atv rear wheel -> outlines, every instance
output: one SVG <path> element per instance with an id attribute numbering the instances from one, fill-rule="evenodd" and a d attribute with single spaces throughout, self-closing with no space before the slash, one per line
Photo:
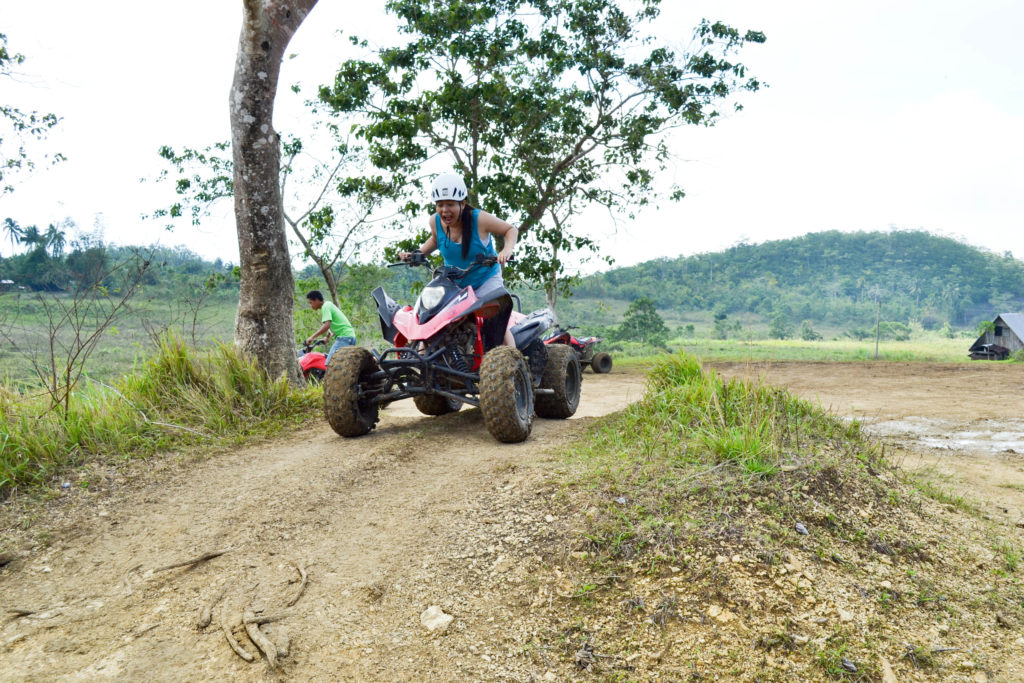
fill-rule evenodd
<path id="1" fill-rule="evenodd" d="M 522 442 L 530 435 L 534 412 L 534 398 L 531 377 L 526 363 L 522 355 L 517 349 L 507 346 L 498 346 L 485 354 L 481 362 L 479 388 L 481 409 L 486 427 L 492 436 L 501 442 L 510 443 Z"/>
<path id="2" fill-rule="evenodd" d="M 305 373 L 305 378 L 308 383 L 312 385 L 318 385 L 323 382 L 325 375 L 325 370 L 318 368 L 313 368 Z"/>
<path id="3" fill-rule="evenodd" d="M 592 371 L 597 374 L 603 374 L 608 373 L 611 371 L 613 364 L 612 358 L 608 353 L 600 352 L 593 356 L 591 363 Z"/>
<path id="4" fill-rule="evenodd" d="M 554 390 L 554 394 L 538 394 L 535 399 L 536 415 L 546 418 L 568 418 L 575 413 L 579 403 L 581 391 L 581 369 L 576 352 L 568 346 L 557 344 L 548 346 L 548 357 L 541 384 L 542 388 Z"/>
<path id="5" fill-rule="evenodd" d="M 379 405 L 370 402 L 368 393 L 372 393 L 372 387 L 367 386 L 368 378 L 379 369 L 377 361 L 369 351 L 361 347 L 342 347 L 333 354 L 324 384 L 324 404 L 327 420 L 336 433 L 344 437 L 354 437 L 366 434 L 374 428 L 379 419 Z"/>
<path id="6" fill-rule="evenodd" d="M 413 397 L 414 404 L 422 414 L 433 416 L 437 416 L 459 411 L 463 402 L 436 394 L 434 395 L 418 395 Z"/>

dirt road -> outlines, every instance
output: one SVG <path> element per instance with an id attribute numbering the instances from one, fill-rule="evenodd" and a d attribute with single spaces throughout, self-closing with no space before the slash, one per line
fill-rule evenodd
<path id="1" fill-rule="evenodd" d="M 552 513 L 558 489 L 544 481 L 549 454 L 571 442 L 592 419 L 616 411 L 641 395 L 644 377 L 616 372 L 601 377 L 586 373 L 580 413 L 569 421 L 538 420 L 527 443 L 501 446 L 488 436 L 476 409 L 440 418 L 423 418 L 408 401 L 388 407 L 378 429 L 367 437 L 344 441 L 324 426 L 253 447 L 201 459 L 170 456 L 108 472 L 92 472 L 88 491 L 78 481 L 24 532 L 13 526 L 20 513 L 9 503 L 3 521 L 7 536 L 21 539 L 21 554 L 0 570 L 0 680 L 311 680 L 316 681 L 557 680 L 558 657 L 536 652 L 523 656 L 531 637 L 514 619 L 517 609 L 548 603 L 551 589 L 536 584 L 542 569 L 551 574 L 550 549 L 541 548 L 546 533 L 555 543 L 567 533 Z M 1024 470 L 1016 442 L 1024 437 L 1024 367 L 1002 365 L 850 364 L 777 363 L 769 365 L 721 364 L 714 367 L 727 376 L 765 377 L 895 440 L 908 467 L 936 467 L 1012 522 L 1024 507 Z M 278 671 L 267 666 L 237 626 L 247 608 L 257 615 L 283 617 L 262 627 L 283 650 Z M 434 604 L 456 618 L 445 637 L 430 636 L 420 621 L 421 613 Z M 248 664 L 230 649 L 221 625 L 228 625 L 257 661 Z M 192 566 L 161 568 L 217 550 L 225 554 Z M 205 629 L 196 626 L 202 610 L 223 592 Z"/>
<path id="2" fill-rule="evenodd" d="M 474 636 L 464 635 L 458 642 L 425 639 L 419 615 L 430 605 L 443 605 L 470 632 L 493 633 L 496 614 L 472 615 L 473 571 L 527 551 L 514 531 L 519 524 L 545 525 L 543 507 L 528 515 L 484 511 L 534 494 L 516 490 L 520 465 L 542 462 L 546 451 L 573 439 L 592 417 L 616 411 L 642 395 L 643 376 L 618 373 L 597 376 L 587 372 L 578 416 L 566 421 L 537 420 L 530 440 L 518 445 L 500 445 L 486 433 L 478 409 L 439 418 L 421 417 L 409 401 L 389 406 L 375 432 L 353 441 L 338 438 L 325 424 L 300 435 L 195 462 L 165 462 L 153 472 L 136 466 L 133 478 L 104 493 L 85 493 L 76 485 L 34 530 L 48 546 L 25 554 L 0 570 L 3 622 L 0 626 L 0 680 L 250 680 L 277 676 L 262 663 L 248 664 L 231 651 L 219 624 L 238 624 L 246 607 L 264 615 L 285 613 L 289 616 L 265 627 L 276 642 L 291 641 L 281 667 L 292 680 L 454 680 L 462 676 L 492 678 L 490 655 L 476 656 L 477 671 L 458 654 Z M 201 630 L 195 625 L 202 609 L 224 589 L 224 595 L 212 610 L 212 625 Z M 195 566 L 159 569 L 216 550 L 225 554 Z"/>

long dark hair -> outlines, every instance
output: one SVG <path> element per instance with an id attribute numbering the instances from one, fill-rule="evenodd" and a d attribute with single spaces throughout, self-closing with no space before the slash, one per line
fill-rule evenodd
<path id="1" fill-rule="evenodd" d="M 468 257 L 471 239 L 471 232 L 473 228 L 473 220 L 472 220 L 474 208 L 468 201 L 465 201 L 460 216 L 460 222 L 462 227 L 461 254 L 464 259 Z M 449 241 L 452 237 L 447 227 L 442 226 Z"/>
<path id="2" fill-rule="evenodd" d="M 460 219 L 462 226 L 462 239 L 461 250 L 463 259 L 468 258 L 469 249 L 472 238 L 472 230 L 474 229 L 473 220 L 473 213 L 474 209 L 467 200 L 463 207 Z"/>

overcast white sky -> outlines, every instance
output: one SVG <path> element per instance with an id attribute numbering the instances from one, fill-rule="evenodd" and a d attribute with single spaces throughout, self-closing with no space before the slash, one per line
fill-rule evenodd
<path id="1" fill-rule="evenodd" d="M 665 0 L 662 39 L 684 46 L 701 16 L 766 32 L 767 44 L 749 46 L 740 57 L 770 88 L 746 99 L 746 109 L 712 129 L 679 131 L 672 139 L 678 158 L 665 177 L 682 185 L 689 195 L 681 202 L 614 223 L 598 212 L 587 216 L 588 227 L 622 266 L 653 258 L 722 250 L 742 240 L 755 243 L 824 230 L 883 230 L 893 226 L 958 237 L 975 245 L 1024 257 L 1024 134 L 1024 3 L 1012 0 L 863 1 L 858 3 L 828 3 L 812 0 L 727 0 L 692 2 Z M 56 113 L 64 119 L 45 147 L 66 154 L 68 162 L 21 181 L 14 194 L 0 197 L 0 216 L 42 227 L 69 217 L 84 228 L 105 225 L 105 239 L 122 244 L 183 244 L 206 257 L 237 261 L 237 246 L 228 206 L 222 220 L 210 220 L 198 230 L 182 225 L 173 234 L 139 216 L 173 200 L 171 187 L 138 183 L 162 168 L 156 153 L 161 145 L 200 147 L 229 137 L 227 102 L 241 19 L 240 0 L 179 0 L 168 4 L 134 0 L 21 2 L 0 0 L 0 33 L 7 33 L 9 49 L 27 56 L 17 82 L 2 82 L 3 104 Z M 321 0 L 289 46 L 297 56 L 284 64 L 275 126 L 284 133 L 301 108 L 286 88 L 297 82 L 310 89 L 329 81 L 349 46 L 337 31 L 386 39 L 395 25 L 378 0 L 357 3 Z M 0 241 L 0 253 L 10 254 L 10 245 Z"/>

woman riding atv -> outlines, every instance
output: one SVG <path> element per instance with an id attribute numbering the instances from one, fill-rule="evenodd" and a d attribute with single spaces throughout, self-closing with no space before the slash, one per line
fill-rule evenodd
<path id="1" fill-rule="evenodd" d="M 437 211 L 429 217 L 430 237 L 418 248 L 425 256 L 439 249 L 445 264 L 462 268 L 470 268 L 478 256 L 496 256 L 498 262 L 487 268 L 474 268 L 457 283 L 462 287 L 471 286 L 477 289 L 486 282 L 493 279 L 502 282 L 501 267 L 512 255 L 518 236 L 518 229 L 505 221 L 479 209 L 473 208 L 466 200 L 468 194 L 465 182 L 461 176 L 453 173 L 447 173 L 436 177 L 430 195 Z M 496 252 L 492 235 L 503 238 L 503 247 L 500 252 Z M 514 346 L 512 335 L 505 329 L 503 345 Z M 402 261 L 409 261 L 410 252 L 402 252 L 398 255 Z"/>

